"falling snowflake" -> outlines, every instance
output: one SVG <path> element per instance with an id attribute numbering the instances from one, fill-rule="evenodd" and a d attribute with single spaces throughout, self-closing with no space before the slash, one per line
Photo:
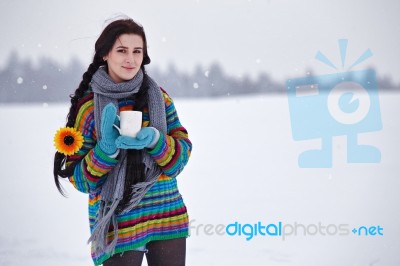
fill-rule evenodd
<path id="1" fill-rule="evenodd" d="M 43 87 L 43 90 L 47 90 L 47 85 L 43 85 L 42 89 Z"/>
<path id="2" fill-rule="evenodd" d="M 205 71 L 204 75 L 207 77 L 209 77 L 209 71 L 207 71 L 209 70 Z"/>
<path id="3" fill-rule="evenodd" d="M 261 63 L 261 59 L 256 59 L 256 63 L 258 64 Z"/>
<path id="4" fill-rule="evenodd" d="M 199 87 L 199 85 L 196 81 L 194 84 L 193 82 L 193 87 L 196 89 L 200 88 Z"/>
<path id="5" fill-rule="evenodd" d="M 17 82 L 18 84 L 22 84 L 23 82 L 23 78 L 22 77 L 18 77 Z"/>

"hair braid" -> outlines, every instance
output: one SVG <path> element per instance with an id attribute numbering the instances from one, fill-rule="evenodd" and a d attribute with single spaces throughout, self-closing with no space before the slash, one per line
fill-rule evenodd
<path id="1" fill-rule="evenodd" d="M 71 105 L 68 116 L 67 117 L 67 122 L 66 126 L 73 127 L 75 123 L 77 111 L 77 105 L 79 101 L 84 95 L 89 86 L 89 84 L 94 74 L 101 65 L 105 65 L 103 61 L 96 61 L 94 60 L 89 66 L 87 70 L 83 75 L 82 80 L 79 85 L 74 94 L 75 95 L 70 95 L 71 99 Z"/>
<path id="2" fill-rule="evenodd" d="M 84 96 L 84 94 L 88 88 L 93 75 L 97 71 L 100 66 L 105 64 L 102 59 L 98 60 L 95 55 L 92 63 L 89 66 L 86 72 L 82 75 L 82 80 L 72 96 L 72 93 L 70 96 L 71 100 L 71 104 L 69 112 L 67 116 L 67 120 L 66 127 L 73 127 L 75 123 L 77 112 L 79 100 Z M 73 173 L 74 165 L 62 169 L 65 164 L 67 156 L 56 151 L 54 161 L 54 167 L 53 172 L 56 186 L 60 193 L 65 196 L 64 192 L 61 185 L 59 181 L 59 177 L 66 178 L 70 176 Z"/>

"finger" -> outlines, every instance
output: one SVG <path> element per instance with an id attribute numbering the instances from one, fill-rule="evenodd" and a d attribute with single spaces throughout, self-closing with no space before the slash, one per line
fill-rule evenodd
<path id="1" fill-rule="evenodd" d="M 134 138 L 127 136 L 120 136 L 118 137 L 117 137 L 116 141 L 116 145 L 117 143 L 124 144 L 126 144 L 124 145 L 131 143 L 132 143 L 136 140 Z"/>
<path id="2" fill-rule="evenodd" d="M 111 127 L 114 122 L 117 115 L 117 110 L 114 104 L 110 103 L 104 107 L 102 115 L 102 124 L 103 124 L 105 128 L 107 128 Z"/>
<path id="3" fill-rule="evenodd" d="M 136 138 L 139 140 L 143 140 L 149 136 L 151 132 L 148 130 L 153 130 L 151 129 L 146 127 L 144 128 L 143 128 L 137 133 Z"/>
<path id="4" fill-rule="evenodd" d="M 114 121 L 114 125 L 116 125 L 119 129 L 120 125 L 120 119 L 118 115 L 117 114 Z"/>
<path id="5" fill-rule="evenodd" d="M 117 112 L 116 106 L 112 103 L 107 104 L 104 108 L 103 111 L 104 112 L 106 112 L 110 114 L 111 115 L 116 116 Z"/>
<path id="6" fill-rule="evenodd" d="M 128 149 L 129 147 L 123 142 L 117 138 L 117 140 L 115 142 L 117 148 L 122 149 Z"/>
<path id="7" fill-rule="evenodd" d="M 130 137 L 126 136 L 120 136 L 116 139 L 115 143 L 117 147 L 117 148 L 124 149 L 142 149 L 146 146 L 144 142 L 143 144 L 143 141 L 139 141 L 135 138 Z"/>

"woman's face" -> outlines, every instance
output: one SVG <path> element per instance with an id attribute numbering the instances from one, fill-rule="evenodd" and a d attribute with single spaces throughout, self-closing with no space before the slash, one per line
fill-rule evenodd
<path id="1" fill-rule="evenodd" d="M 118 37 L 111 50 L 103 59 L 107 61 L 108 69 L 108 73 L 112 80 L 117 83 L 123 82 L 132 79 L 138 72 L 142 63 L 143 59 L 143 41 L 140 35 L 132 34 L 123 34 Z"/>

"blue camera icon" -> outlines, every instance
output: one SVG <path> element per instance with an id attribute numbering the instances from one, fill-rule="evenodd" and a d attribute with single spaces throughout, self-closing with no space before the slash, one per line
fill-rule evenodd
<path id="1" fill-rule="evenodd" d="M 357 143 L 357 134 L 381 130 L 382 126 L 376 78 L 375 72 L 371 69 L 366 70 L 346 72 L 317 76 L 309 76 L 287 80 L 287 90 L 293 140 L 308 140 L 318 138 L 322 139 L 321 150 L 308 150 L 299 155 L 298 161 L 301 168 L 327 168 L 332 167 L 332 140 L 333 136 L 347 135 L 347 163 L 379 163 L 381 159 L 381 153 L 376 147 L 369 145 L 361 145 Z"/>

